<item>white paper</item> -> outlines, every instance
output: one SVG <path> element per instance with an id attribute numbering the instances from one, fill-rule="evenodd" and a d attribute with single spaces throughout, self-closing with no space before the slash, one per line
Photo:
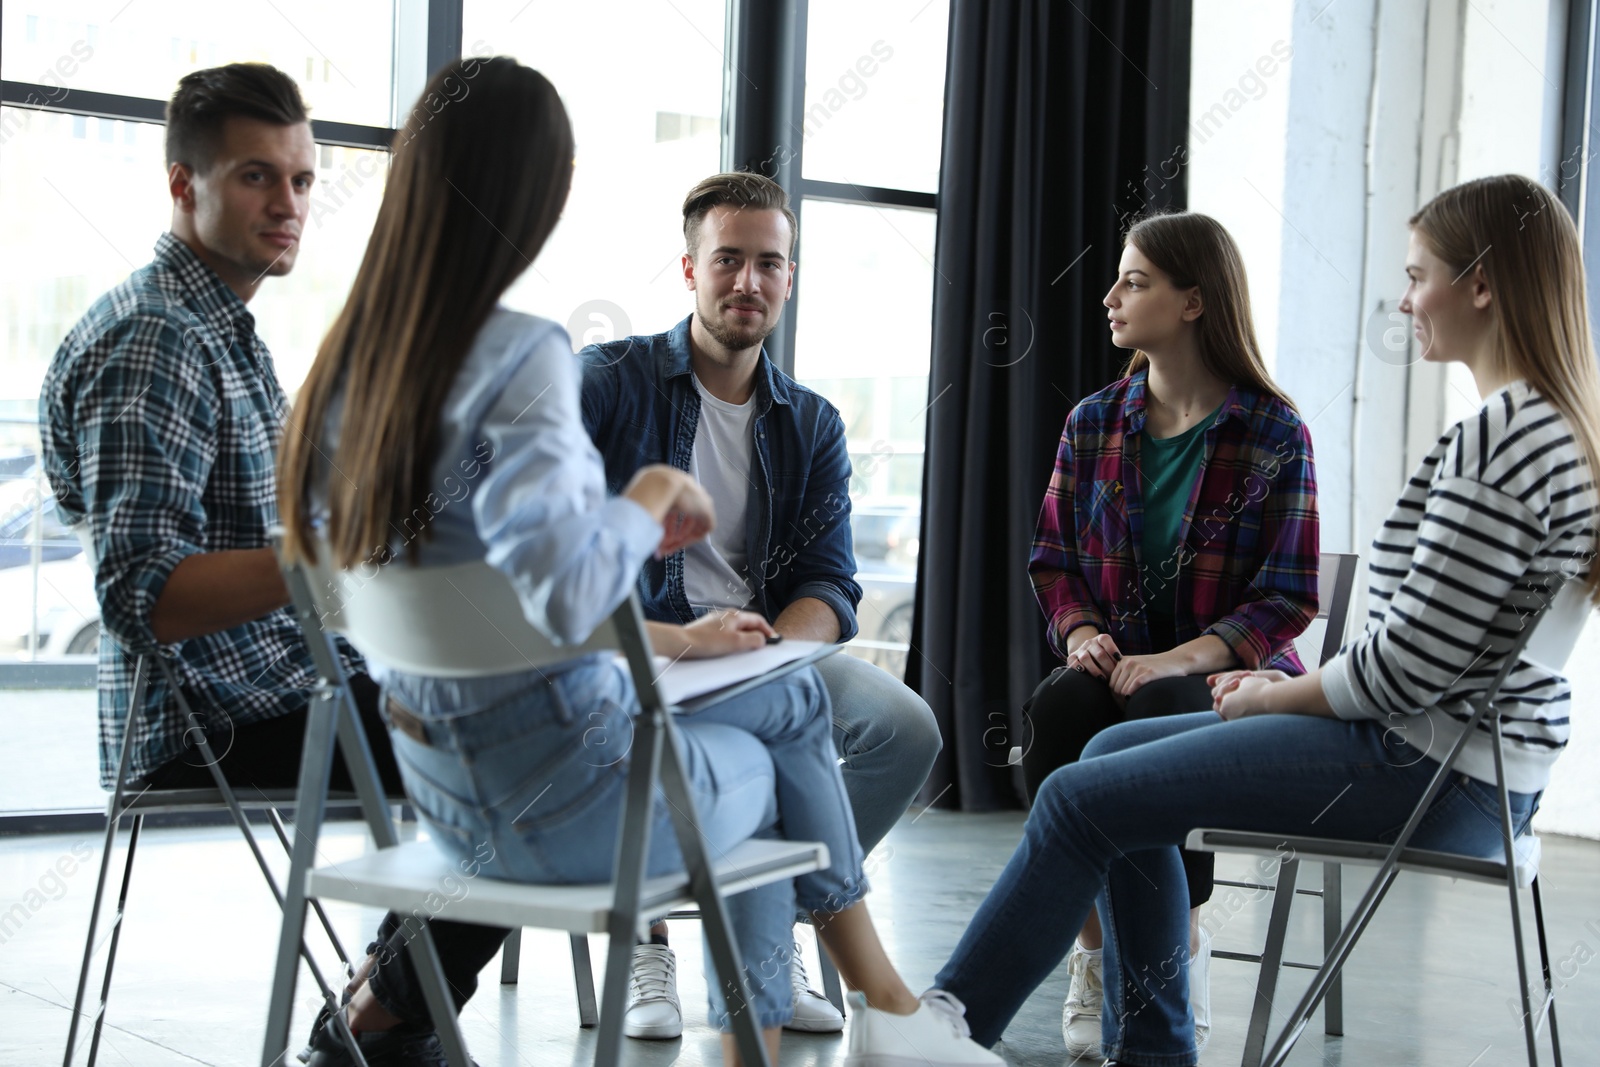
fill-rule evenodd
<path id="1" fill-rule="evenodd" d="M 665 703 L 670 706 L 732 686 L 770 671 L 811 654 L 825 646 L 823 642 L 785 638 L 782 642 L 746 652 L 706 659 L 681 658 L 675 661 L 663 656 L 655 656 L 656 683 Z"/>

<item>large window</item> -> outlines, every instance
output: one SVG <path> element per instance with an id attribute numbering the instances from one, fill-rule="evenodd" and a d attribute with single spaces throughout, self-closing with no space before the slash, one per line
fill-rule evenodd
<path id="1" fill-rule="evenodd" d="M 793 374 L 841 408 L 853 466 L 853 529 L 863 598 L 856 652 L 900 674 L 907 654 L 916 557 L 933 288 L 934 194 L 938 182 L 948 0 L 901 0 L 864 7 L 839 0 L 810 0 L 804 6 L 804 99 L 784 148 L 802 161 L 795 206 L 801 219 L 796 294 L 787 328 L 794 331 Z M 509 292 L 508 303 L 566 324 L 575 345 L 670 329 L 693 307 L 680 272 L 682 196 L 696 181 L 719 170 L 725 94 L 740 89 L 723 83 L 727 6 L 720 0 L 693 0 L 629 7 L 624 34 L 615 8 L 583 7 L 547 0 L 466 0 L 462 47 L 477 54 L 508 53 L 546 73 L 562 94 L 574 127 L 577 149 L 572 194 L 561 222 L 541 258 Z M 603 60 L 573 42 L 604 41 Z"/>
<path id="2" fill-rule="evenodd" d="M 391 109 L 394 8 L 386 2 L 327 3 L 322 0 L 275 0 L 269 3 L 193 3 L 186 0 L 28 0 L 6 4 L 0 19 L 0 60 L 7 80 L 45 85 L 44 99 L 51 100 L 62 90 L 83 90 L 164 101 L 182 76 L 195 70 L 235 61 L 268 62 L 296 78 L 316 118 L 372 126 L 388 126 Z"/>
<path id="3" fill-rule="evenodd" d="M 22 108 L 3 108 L 0 119 L 6 133 L 0 164 L 8 223 L 0 242 L 4 287 L 4 349 L 0 353 L 0 646 L 0 660 L 34 662 L 95 655 L 98 613 L 88 571 L 74 538 L 61 527 L 38 463 L 37 400 L 40 384 L 60 341 L 96 298 L 149 260 L 156 237 L 169 226 L 171 207 L 165 184 L 162 126 L 135 121 Z M 323 332 L 342 304 L 370 231 L 387 169 L 386 152 L 322 145 L 318 153 L 318 182 L 305 232 L 304 250 L 291 276 L 265 284 L 251 307 L 286 389 L 294 390 L 307 372 Z"/>
<path id="4" fill-rule="evenodd" d="M 830 399 L 843 415 L 853 468 L 852 527 L 863 599 L 858 612 L 860 633 L 851 650 L 897 675 L 904 673 L 914 597 L 934 283 L 935 198 L 940 164 L 948 9 L 948 0 L 906 0 L 865 6 L 846 0 L 808 0 L 803 113 L 796 123 L 801 165 L 794 368 L 795 377 Z"/>
<path id="5" fill-rule="evenodd" d="M 304 249 L 292 274 L 264 285 L 250 306 L 291 396 L 346 295 L 383 193 L 392 123 L 421 87 L 422 74 L 456 54 L 509 54 L 545 73 L 563 95 L 576 135 L 574 183 L 563 219 L 540 258 L 507 294 L 507 303 L 565 324 L 576 345 L 673 327 L 693 306 L 680 274 L 682 195 L 698 180 L 722 168 L 729 104 L 748 88 L 726 60 L 731 10 L 760 0 L 646 0 L 587 6 L 552 0 L 366 0 L 348 5 L 306 0 L 200 6 L 168 0 L 22 0 L 0 8 L 0 191 L 7 220 L 0 247 L 0 688 L 47 683 L 79 690 L 8 701 L 15 715 L 32 715 L 0 765 L 0 779 L 27 784 L 44 773 L 63 788 L 50 796 L 30 785 L 0 797 L 0 807 L 95 805 L 93 664 L 98 618 L 89 572 L 72 532 L 61 526 L 38 462 L 37 392 L 57 346 L 94 300 L 146 262 L 172 211 L 164 179 L 162 109 L 177 80 L 190 71 L 232 61 L 266 61 L 294 76 L 311 108 L 319 165 Z M 795 5 L 806 34 L 790 39 L 803 80 L 786 140 L 801 164 L 791 177 L 801 236 L 796 300 L 785 320 L 784 366 L 844 412 L 852 461 L 856 548 L 865 595 L 858 652 L 899 673 L 904 663 L 916 558 L 933 282 L 933 257 L 948 0 L 898 0 L 871 5 L 812 0 Z"/>
<path id="6" fill-rule="evenodd" d="M 149 261 L 156 238 L 170 226 L 161 108 L 180 77 L 195 69 L 243 59 L 270 62 L 295 77 L 312 112 L 318 145 L 317 176 L 302 252 L 292 275 L 265 283 L 250 306 L 284 385 L 292 393 L 305 376 L 322 335 L 345 298 L 376 213 L 389 164 L 386 149 L 394 92 L 395 10 L 392 4 L 329 5 L 293 0 L 261 5 L 188 5 L 165 0 L 108 3 L 86 0 L 6 4 L 0 12 L 0 70 L 8 86 L 0 115 L 0 187 L 7 224 L 0 232 L 0 615 L 0 689 L 43 684 L 76 688 L 78 693 L 13 694 L 6 700 L 12 737 L 0 773 L 14 788 L 0 795 L 0 808 L 97 806 L 93 683 L 100 619 L 90 573 L 76 539 L 61 523 L 41 467 L 36 397 L 58 344 L 96 298 Z"/>
<path id="7" fill-rule="evenodd" d="M 693 0 L 627 5 L 625 18 L 613 5 L 580 5 L 552 0 L 467 0 L 463 9 L 463 48 L 475 54 L 508 54 L 546 74 L 561 94 L 574 130 L 576 153 L 572 190 L 561 221 L 538 260 L 506 295 L 509 305 L 565 324 L 576 347 L 632 334 L 667 331 L 693 308 L 680 271 L 682 197 L 698 180 L 718 171 L 723 97 L 722 53 L 726 13 L 724 0 Z"/>
<path id="8" fill-rule="evenodd" d="M 936 193 L 939 175 L 949 0 L 896 0 L 870 4 L 841 0 L 809 0 L 807 7 L 806 78 L 801 134 L 804 142 L 803 173 L 806 178 L 849 185 Z"/>

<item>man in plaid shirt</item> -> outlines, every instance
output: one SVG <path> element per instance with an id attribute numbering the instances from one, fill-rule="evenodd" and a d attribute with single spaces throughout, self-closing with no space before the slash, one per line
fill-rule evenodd
<path id="1" fill-rule="evenodd" d="M 246 304 L 267 275 L 287 275 L 295 262 L 314 178 L 315 145 L 295 83 L 268 66 L 241 65 L 189 77 L 169 105 L 168 151 L 173 230 L 159 236 L 153 261 L 97 301 L 61 343 L 41 389 L 40 417 L 45 468 L 65 520 L 88 527 L 98 559 L 94 585 L 102 610 L 100 693 L 102 786 L 112 788 L 125 727 L 135 724 L 130 774 L 159 787 L 210 786 L 212 781 L 160 672 L 152 672 L 143 708 L 129 710 L 134 664 L 139 655 L 165 654 L 197 712 L 207 715 L 206 735 L 229 777 L 245 785 L 292 784 L 314 671 L 292 614 L 267 534 L 276 520 L 275 446 L 288 403 Z"/>
<path id="2" fill-rule="evenodd" d="M 213 780 L 193 738 L 202 729 L 228 782 L 242 790 L 295 787 L 315 671 L 268 538 L 277 520 L 275 464 L 287 400 L 247 305 L 264 278 L 292 270 L 310 203 L 317 153 L 304 103 L 290 77 L 265 64 L 236 64 L 188 74 L 168 106 L 166 145 L 173 210 L 171 232 L 159 236 L 153 261 L 97 301 L 59 347 L 40 392 L 43 462 L 65 520 L 88 527 L 98 559 L 94 581 L 103 616 L 99 675 L 101 784 L 114 789 L 124 730 L 133 722 L 132 788 L 210 788 Z M 448 981 L 463 1001 L 508 931 L 438 921 L 432 925 Z M 360 1037 L 371 1067 L 422 1067 L 446 1062 L 424 1007 L 406 1014 L 409 1026 Z M 386 790 L 397 795 L 403 788 L 378 707 L 378 690 L 352 652 L 345 651 L 346 669 Z M 142 708 L 130 708 L 134 664 L 140 655 L 166 655 L 201 725 L 183 718 L 160 672 L 152 672 Z M 410 936 L 392 914 L 368 951 L 399 953 Z M 313 1064 L 346 1062 L 343 1047 L 313 1053 Z M 342 758 L 334 760 L 334 788 L 351 788 Z M 406 1004 L 414 990 L 396 989 L 390 1003 Z"/>

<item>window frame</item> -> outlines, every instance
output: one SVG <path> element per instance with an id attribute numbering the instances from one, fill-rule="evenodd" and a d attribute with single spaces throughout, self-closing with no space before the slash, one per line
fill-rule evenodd
<path id="1" fill-rule="evenodd" d="M 936 228 L 940 202 L 938 193 L 804 178 L 803 140 L 805 93 L 809 0 L 729 0 L 724 69 L 724 125 L 722 167 L 724 171 L 752 170 L 774 179 L 788 191 L 800 234 L 794 258 L 804 260 L 805 206 L 809 199 L 870 208 L 893 207 L 933 212 Z M 787 311 L 765 343 L 768 356 L 782 373 L 795 377 L 795 340 L 805 288 L 806 272 L 797 270 Z M 891 650 L 887 643 L 856 637 L 849 645 L 874 652 Z M 770 72 L 763 87 L 741 73 L 748 69 Z M 941 137 L 940 164 L 942 171 L 943 145 Z"/>
<path id="2" fill-rule="evenodd" d="M 1563 97 L 1560 153 L 1556 165 L 1554 189 L 1578 225 L 1583 256 L 1588 272 L 1588 289 L 1592 329 L 1600 325 L 1600 182 L 1595 181 L 1589 167 L 1600 150 L 1600 141 L 1593 126 L 1595 101 L 1600 98 L 1600 64 L 1596 63 L 1597 0 L 1567 0 L 1566 50 L 1562 89 Z"/>
<path id="3" fill-rule="evenodd" d="M 123 120 L 164 126 L 166 101 L 77 89 L 54 88 L 34 83 L 6 80 L 0 82 L 0 106 L 106 119 Z M 317 144 L 388 151 L 395 132 L 393 128 L 311 119 L 313 138 Z"/>
<path id="4" fill-rule="evenodd" d="M 803 140 L 793 133 L 803 129 L 809 0 L 729 0 L 724 69 L 725 100 L 722 164 L 724 171 L 755 171 L 774 179 L 788 191 L 801 236 L 795 252 L 797 262 L 804 240 L 803 206 L 808 198 L 862 206 L 891 206 L 939 212 L 938 193 L 810 179 L 803 177 Z M 795 339 L 805 274 L 797 271 L 788 310 L 766 345 L 769 356 L 783 373 L 793 376 Z M 764 87 L 741 75 L 746 68 L 772 71 Z"/>

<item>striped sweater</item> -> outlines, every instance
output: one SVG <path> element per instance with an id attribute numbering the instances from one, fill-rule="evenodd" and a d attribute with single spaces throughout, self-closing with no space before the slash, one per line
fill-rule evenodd
<path id="1" fill-rule="evenodd" d="M 1388 721 L 1408 743 L 1442 760 L 1471 718 L 1469 698 L 1484 691 L 1504 661 L 1505 650 L 1521 629 L 1521 617 L 1505 602 L 1514 586 L 1531 582 L 1554 591 L 1563 577 L 1586 574 L 1595 550 L 1595 502 L 1580 448 L 1557 409 L 1524 382 L 1518 381 L 1490 395 L 1479 412 L 1450 428 L 1419 466 L 1372 545 L 1369 624 L 1322 671 L 1322 686 L 1336 714 L 1342 718 Z M 1569 735 L 1571 692 L 1565 677 L 1524 660 L 1508 676 L 1501 693 L 1508 787 L 1515 792 L 1540 792 Z M 1458 770 L 1482 781 L 1494 782 L 1492 742 L 1486 723 L 1461 753 Z"/>

